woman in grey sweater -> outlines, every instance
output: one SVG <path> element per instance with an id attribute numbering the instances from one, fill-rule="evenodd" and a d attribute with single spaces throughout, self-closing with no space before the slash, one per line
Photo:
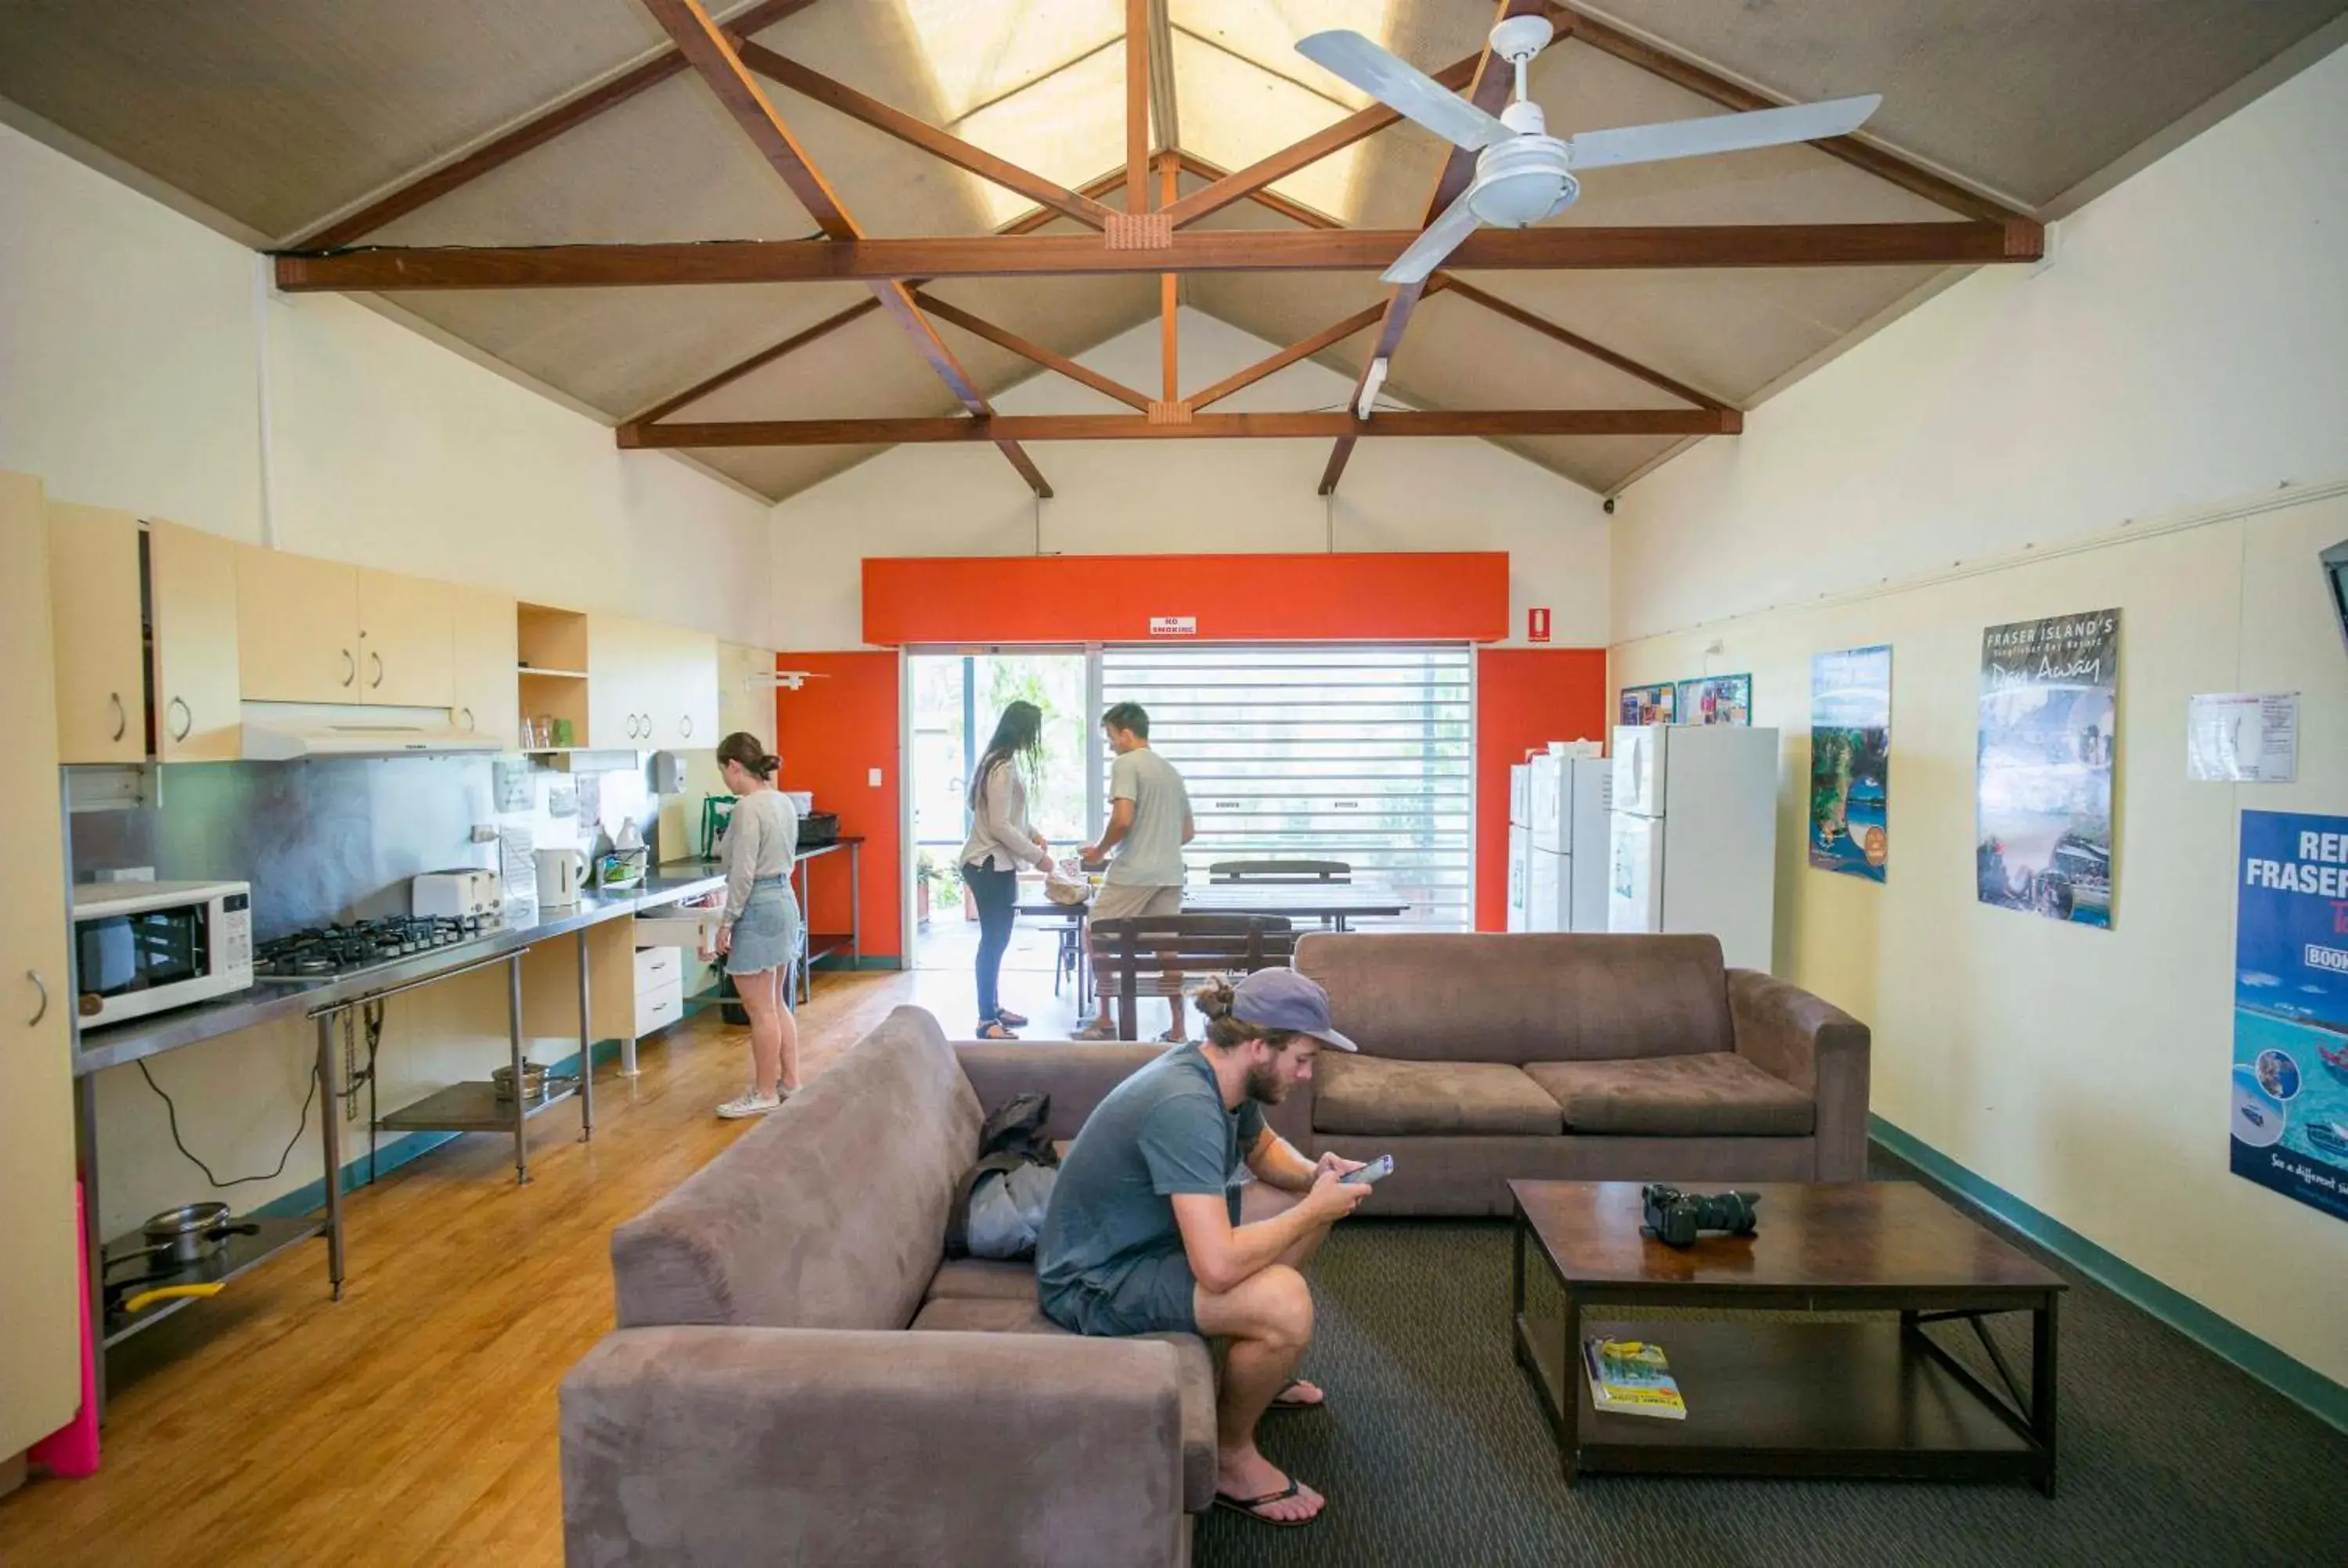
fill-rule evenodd
<path id="1" fill-rule="evenodd" d="M 737 797 L 722 842 L 727 897 L 716 945 L 749 1018 L 754 1080 L 744 1094 L 718 1107 L 718 1116 L 734 1120 L 765 1113 L 799 1087 L 796 1021 L 786 1004 L 792 963 L 798 947 L 800 917 L 788 878 L 795 857 L 798 820 L 789 800 L 773 786 L 780 758 L 767 752 L 757 736 L 738 731 L 722 740 L 716 753 L 726 785 Z"/>
<path id="2" fill-rule="evenodd" d="M 978 1039 L 1015 1040 L 1010 1030 L 1029 1020 L 1002 1009 L 999 992 L 1000 968 L 1016 918 L 1016 869 L 1024 864 L 1043 870 L 1049 866 L 1048 844 L 1028 825 L 1026 779 L 1041 760 L 1042 711 L 1033 702 L 1014 701 L 1004 708 L 994 733 L 973 772 L 968 797 L 973 826 L 960 856 L 960 871 L 978 915 L 982 933 L 976 960 Z"/>

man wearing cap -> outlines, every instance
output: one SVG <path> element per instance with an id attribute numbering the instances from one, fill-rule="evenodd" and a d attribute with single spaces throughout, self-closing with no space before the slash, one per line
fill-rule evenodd
<path id="1" fill-rule="evenodd" d="M 1268 1409 L 1316 1406 L 1322 1392 L 1292 1376 L 1311 1335 L 1314 1307 L 1300 1269 L 1335 1221 L 1351 1213 L 1371 1188 L 1339 1179 L 1361 1164 L 1329 1153 L 1311 1163 L 1267 1125 L 1262 1112 L 1310 1075 L 1317 1049 L 1357 1049 L 1331 1025 L 1326 992 L 1311 979 L 1282 968 L 1210 986 L 1193 997 L 1208 1023 L 1206 1040 L 1169 1050 L 1118 1084 L 1093 1112 L 1062 1163 L 1036 1251 L 1043 1310 L 1073 1332 L 1113 1337 L 1177 1329 L 1231 1340 L 1218 1401 L 1218 1505 L 1276 1525 L 1303 1524 L 1321 1512 L 1323 1497 L 1284 1474 L 1257 1450 L 1254 1428 Z M 1294 1197 L 1286 1211 L 1252 1224 L 1240 1224 L 1242 1173 Z"/>

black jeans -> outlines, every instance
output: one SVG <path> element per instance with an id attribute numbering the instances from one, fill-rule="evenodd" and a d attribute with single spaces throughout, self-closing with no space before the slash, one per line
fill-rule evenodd
<path id="1" fill-rule="evenodd" d="M 1000 1011 L 999 987 L 1000 968 L 1015 922 L 1016 874 L 1014 869 L 996 869 L 986 864 L 963 864 L 961 873 L 977 912 L 982 933 L 976 958 L 976 975 L 979 1026 L 982 1030 L 997 1018 Z"/>

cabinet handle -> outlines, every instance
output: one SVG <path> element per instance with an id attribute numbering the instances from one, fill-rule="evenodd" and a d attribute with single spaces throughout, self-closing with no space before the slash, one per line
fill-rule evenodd
<path id="1" fill-rule="evenodd" d="M 117 742 L 121 741 L 127 733 L 127 710 L 118 692 L 109 692 L 109 699 L 117 716 L 117 723 L 110 738 Z"/>
<path id="2" fill-rule="evenodd" d="M 186 741 L 192 729 L 192 712 L 188 703 L 181 698 L 173 696 L 167 705 L 167 717 L 170 709 L 176 708 L 185 718 L 180 728 L 170 733 L 170 738 L 175 742 Z"/>
<path id="3" fill-rule="evenodd" d="M 27 969 L 26 977 L 36 988 L 38 995 L 38 1005 L 35 1013 L 27 1022 L 26 1028 L 36 1026 L 45 1019 L 49 1003 L 49 996 L 45 983 L 37 971 Z"/>
<path id="4" fill-rule="evenodd" d="M 341 683 L 345 689 L 355 682 L 357 664 L 351 650 L 341 650 L 342 657 L 345 660 L 346 670 L 345 676 Z"/>
<path id="5" fill-rule="evenodd" d="M 477 728 L 473 711 L 469 707 L 464 707 L 460 709 L 463 717 L 463 728 L 469 732 Z"/>
<path id="6" fill-rule="evenodd" d="M 375 676 L 369 684 L 371 690 L 380 688 L 384 679 L 384 666 L 380 652 L 370 651 L 370 656 L 375 667 Z"/>
<path id="7" fill-rule="evenodd" d="M 682 735 L 686 738 L 690 738 L 693 733 L 693 725 L 691 716 L 687 715 L 680 720 L 680 725 Z"/>

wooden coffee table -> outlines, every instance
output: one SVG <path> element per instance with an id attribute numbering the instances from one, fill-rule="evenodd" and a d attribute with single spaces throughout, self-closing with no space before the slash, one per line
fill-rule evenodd
<path id="1" fill-rule="evenodd" d="M 1759 1233 L 1741 1239 L 1708 1233 L 1688 1250 L 1673 1249 L 1643 1234 L 1641 1184 L 1514 1181 L 1512 1304 L 1516 1360 L 1530 1373 L 1550 1419 L 1569 1486 L 1583 1472 L 2030 1480 L 2051 1497 L 2055 1482 L 2057 1305 L 2065 1282 L 1914 1184 L 1759 1184 Z M 1597 1411 L 1578 1348 L 1591 1334 L 1661 1344 L 1688 1409 L 1680 1420 Z M 1898 1313 L 1870 1322 L 1637 1320 L 1636 1305 L 1785 1313 Z M 2027 1390 L 1982 1325 L 1986 1315 L 2031 1312 L 2034 1348 Z M 1972 1330 L 2005 1388 L 2003 1397 L 1937 1344 L 1929 1330 L 1947 1323 Z M 1528 1313 L 1525 1267 L 1529 1236 L 1561 1288 L 1562 1307 Z"/>

